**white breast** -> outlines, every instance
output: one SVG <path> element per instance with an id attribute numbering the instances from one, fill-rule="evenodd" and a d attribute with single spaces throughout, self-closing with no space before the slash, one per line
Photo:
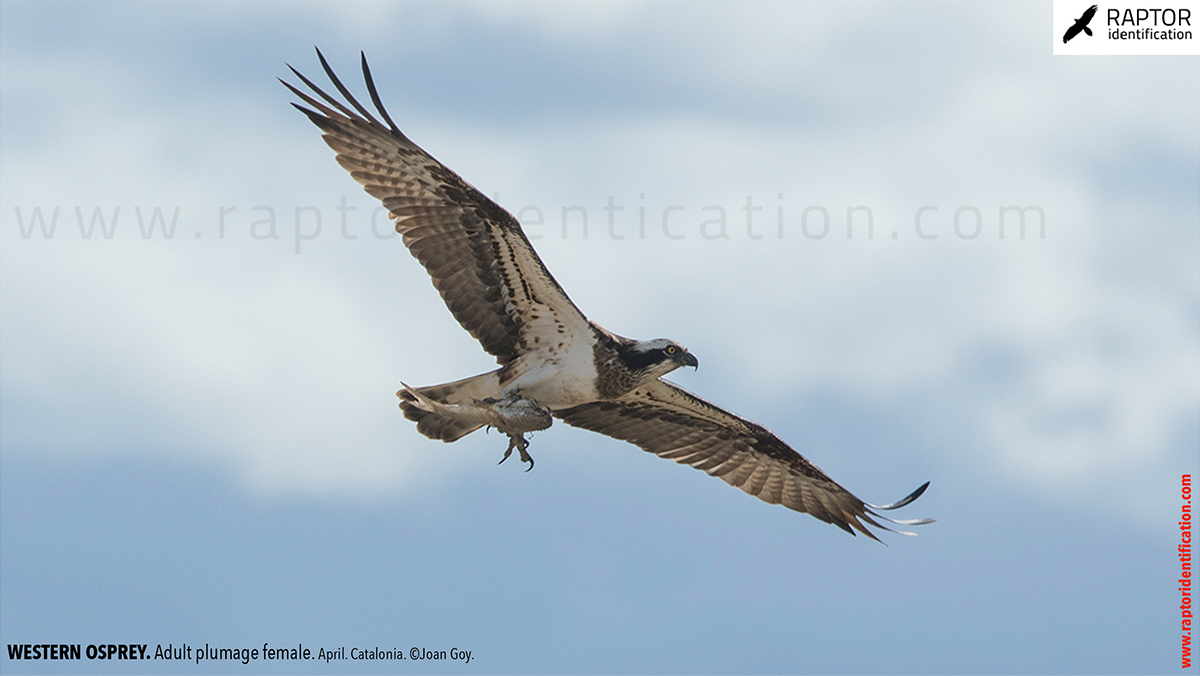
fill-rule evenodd
<path id="1" fill-rule="evenodd" d="M 520 393 L 535 400 L 544 406 L 557 410 L 595 401 L 600 397 L 595 387 L 594 351 L 590 340 L 564 336 L 563 343 L 531 351 L 519 357 L 510 367 L 515 377 L 503 385 L 505 393 Z"/>

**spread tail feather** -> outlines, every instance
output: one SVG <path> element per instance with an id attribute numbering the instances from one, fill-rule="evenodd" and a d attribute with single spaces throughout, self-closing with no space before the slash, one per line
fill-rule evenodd
<path id="1" fill-rule="evenodd" d="M 486 398 L 498 398 L 502 395 L 498 370 L 449 383 L 416 388 L 406 386 L 396 393 L 400 400 L 399 406 L 407 419 L 416 421 L 418 432 L 432 439 L 439 439 L 445 442 L 453 442 L 483 426 L 483 422 L 469 422 L 462 419 L 439 414 L 436 404 L 458 405 L 472 404 Z"/>

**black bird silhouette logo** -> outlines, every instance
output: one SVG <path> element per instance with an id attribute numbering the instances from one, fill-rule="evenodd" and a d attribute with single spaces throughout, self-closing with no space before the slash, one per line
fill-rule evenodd
<path id="1" fill-rule="evenodd" d="M 1091 5 L 1075 22 L 1066 32 L 1063 37 L 1063 42 L 1067 43 L 1081 32 L 1085 32 L 1088 36 L 1092 36 L 1094 32 L 1087 26 L 1095 15 L 1098 9 L 1097 5 Z"/>

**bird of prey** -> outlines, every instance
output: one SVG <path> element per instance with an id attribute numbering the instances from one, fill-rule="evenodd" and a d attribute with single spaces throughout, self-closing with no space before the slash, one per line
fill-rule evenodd
<path id="1" fill-rule="evenodd" d="M 634 444 L 651 453 L 699 469 L 767 502 L 804 512 L 853 534 L 857 531 L 879 540 L 866 526 L 892 530 L 875 519 L 903 525 L 927 524 L 931 519 L 891 520 L 875 511 L 900 508 L 920 497 L 928 482 L 894 504 L 874 505 L 863 502 L 761 425 L 722 409 L 661 377 L 683 366 L 698 367 L 698 359 L 679 343 L 669 339 L 635 340 L 614 334 L 588 319 L 573 303 L 537 255 L 515 217 L 407 138 L 383 107 L 364 55 L 361 63 L 366 88 L 382 122 L 354 98 L 317 49 L 321 66 L 343 99 L 331 96 L 289 65 L 310 93 L 281 80 L 305 105 L 294 103 L 323 133 L 339 164 L 388 210 L 405 245 L 425 268 L 453 316 L 500 364 L 497 370 L 445 384 L 413 388 L 406 385 L 397 393 L 401 410 L 425 437 L 451 442 L 487 425 L 509 436 L 505 459 L 516 449 L 532 469 L 525 433 L 548 428 L 554 419 Z"/>
<path id="2" fill-rule="evenodd" d="M 1092 5 L 1080 16 L 1066 32 L 1063 36 L 1063 44 L 1067 43 L 1081 32 L 1085 32 L 1088 36 L 1092 36 L 1093 32 L 1088 26 L 1098 9 L 1097 5 Z"/>

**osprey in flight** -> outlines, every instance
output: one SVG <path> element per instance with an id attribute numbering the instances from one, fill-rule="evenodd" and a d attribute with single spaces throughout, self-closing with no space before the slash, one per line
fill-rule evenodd
<path id="1" fill-rule="evenodd" d="M 352 96 L 318 50 L 321 66 L 344 100 L 340 101 L 291 68 L 312 93 L 282 82 L 309 107 L 293 104 L 319 127 L 341 166 L 388 209 L 406 246 L 425 268 L 454 317 L 500 363 L 498 370 L 446 384 L 399 390 L 400 407 L 422 435 L 450 443 L 484 426 L 494 427 L 511 438 L 505 460 L 515 448 L 532 469 L 524 433 L 548 428 L 554 419 L 634 444 L 651 453 L 697 468 L 765 501 L 803 512 L 855 534 L 855 530 L 878 540 L 864 524 L 891 531 L 875 519 L 906 525 L 926 524 L 932 519 L 892 520 L 873 511 L 897 509 L 917 499 L 928 487 L 928 481 L 902 500 L 884 506 L 865 504 L 764 427 L 718 407 L 661 378 L 682 366 L 697 367 L 698 361 L 683 345 L 668 339 L 634 340 L 617 335 L 592 322 L 577 308 L 544 265 L 513 216 L 407 138 L 386 113 L 363 55 L 362 68 L 368 92 L 382 122 Z"/>

